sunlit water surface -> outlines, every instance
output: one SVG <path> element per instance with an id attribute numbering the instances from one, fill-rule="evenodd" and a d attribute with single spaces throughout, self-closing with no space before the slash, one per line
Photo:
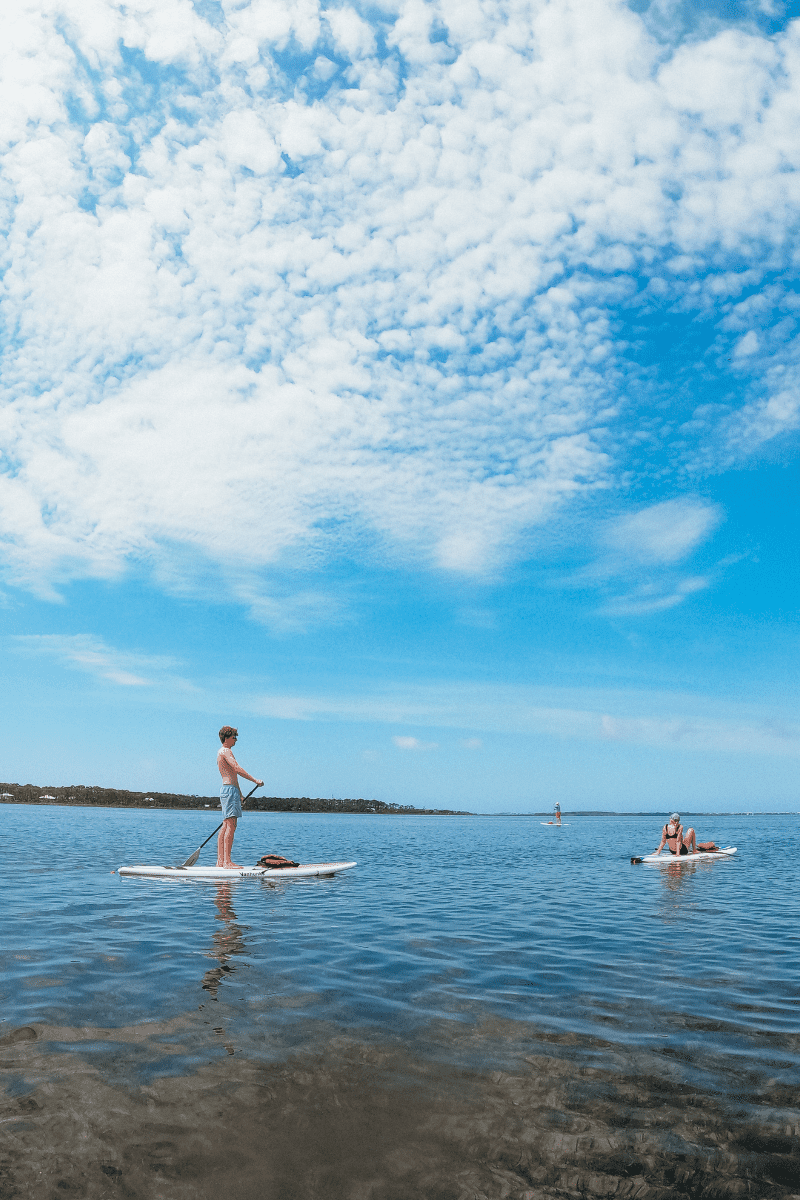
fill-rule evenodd
<path id="1" fill-rule="evenodd" d="M 227 1052 L 271 1061 L 345 1031 L 363 1040 L 399 1039 L 430 1054 L 486 1068 L 501 1053 L 495 1040 L 466 1034 L 499 1028 L 516 1030 L 520 1045 L 539 1035 L 559 1044 L 572 1034 L 602 1055 L 617 1046 L 673 1057 L 684 1077 L 720 1091 L 736 1091 L 743 1079 L 796 1079 L 798 1060 L 800 822 L 797 816 L 738 815 L 690 818 L 700 837 L 740 848 L 734 859 L 660 868 L 630 865 L 630 855 L 650 852 L 658 843 L 662 817 L 575 817 L 559 830 L 532 816 L 447 817 L 245 814 L 236 836 L 235 859 L 248 864 L 270 850 L 304 861 L 357 860 L 358 868 L 332 878 L 225 883 L 120 878 L 113 870 L 122 863 L 181 863 L 215 826 L 216 813 L 3 805 L 2 860 L 3 920 L 0 1033 L 26 1024 L 69 1029 L 70 1048 L 130 1080 L 179 1073 Z M 132 1027 L 144 1034 L 151 1022 L 159 1037 L 132 1036 Z M 210 863 L 212 841 L 200 859 Z"/>

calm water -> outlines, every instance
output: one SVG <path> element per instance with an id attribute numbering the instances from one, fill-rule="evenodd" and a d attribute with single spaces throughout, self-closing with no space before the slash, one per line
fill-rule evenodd
<path id="1" fill-rule="evenodd" d="M 660 868 L 630 865 L 630 856 L 654 849 L 660 818 L 571 818 L 566 828 L 543 827 L 538 817 L 461 818 L 246 814 L 236 838 L 236 860 L 247 863 L 272 850 L 300 860 L 358 860 L 356 870 L 328 879 L 211 883 L 120 878 L 113 870 L 124 862 L 180 863 L 216 825 L 217 813 L 2 806 L 3 937 L 0 941 L 0 1197 L 152 1200 L 366 1200 L 632 1200 L 703 1197 L 797 1200 L 800 1190 L 798 816 L 695 818 L 700 836 L 740 847 L 735 859 Z"/>
<path id="2" fill-rule="evenodd" d="M 616 1044 L 683 1056 L 683 1073 L 716 1088 L 735 1088 L 742 1077 L 792 1078 L 798 1067 L 800 820 L 797 816 L 722 816 L 691 818 L 700 838 L 740 847 L 735 859 L 660 869 L 629 865 L 630 855 L 650 852 L 659 842 L 659 817 L 569 817 L 568 828 L 543 827 L 538 817 L 499 816 L 467 818 L 246 814 L 237 833 L 235 858 L 246 863 L 271 850 L 305 861 L 357 859 L 359 867 L 338 877 L 302 881 L 213 883 L 122 879 L 112 870 L 124 862 L 179 863 L 216 825 L 216 813 L 3 805 L 3 918 L 1 1030 L 38 1023 L 88 1031 L 79 1053 L 108 1061 L 110 1031 L 125 1029 L 109 1069 L 135 1079 L 190 1070 L 193 1062 L 232 1052 L 270 1059 L 345 1030 L 363 1039 L 401 1038 L 438 1055 L 481 1065 L 501 1053 L 492 1039 L 465 1035 L 500 1018 L 520 1036 L 574 1034 L 607 1048 Z M 131 1038 L 130 1028 L 157 1021 L 158 1044 Z"/>

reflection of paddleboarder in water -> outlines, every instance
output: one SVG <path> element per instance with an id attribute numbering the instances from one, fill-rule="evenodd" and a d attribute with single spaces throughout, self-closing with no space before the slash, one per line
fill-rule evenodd
<path id="1" fill-rule="evenodd" d="M 207 953 L 218 960 L 219 965 L 208 970 L 203 976 L 202 987 L 215 998 L 220 983 L 226 974 L 232 972 L 234 968 L 227 963 L 232 956 L 246 954 L 246 948 L 242 931 L 236 922 L 237 918 L 232 906 L 232 892 L 229 884 L 225 883 L 218 886 L 215 901 L 218 912 L 216 919 L 223 924 L 213 931 L 213 948 Z"/>
<path id="2" fill-rule="evenodd" d="M 222 780 L 220 795 L 223 823 L 218 839 L 218 850 L 217 867 L 235 869 L 240 866 L 231 861 L 231 853 L 238 817 L 242 816 L 242 799 L 238 784 L 237 776 L 244 777 L 258 786 L 263 786 L 263 780 L 256 779 L 239 766 L 233 754 L 233 747 L 238 739 L 238 732 L 234 727 L 224 726 L 219 730 L 219 736 L 222 746 L 217 755 L 217 762 Z"/>

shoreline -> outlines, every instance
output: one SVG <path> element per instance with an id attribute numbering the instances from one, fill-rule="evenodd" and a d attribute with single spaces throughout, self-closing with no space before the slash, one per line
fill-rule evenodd
<path id="1" fill-rule="evenodd" d="M 45 785 L 41 786 L 0 783 L 0 804 L 31 804 L 90 807 L 134 808 L 170 810 L 220 810 L 219 797 L 169 793 L 132 791 L 83 785 L 64 787 Z M 431 809 L 385 803 L 372 799 L 331 799 L 300 797 L 252 797 L 247 800 L 246 810 L 252 812 L 340 813 L 384 815 L 477 815 L 471 812 L 445 809 Z"/>
<path id="2" fill-rule="evenodd" d="M 136 808 L 157 811 L 220 811 L 219 797 L 154 792 L 148 793 L 80 785 L 71 787 L 47 787 L 45 795 L 37 785 L 0 784 L 0 804 L 58 805 L 63 807 Z M 376 815 L 432 815 L 486 817 L 518 817 L 533 818 L 552 817 L 552 810 L 532 811 L 481 811 L 420 808 L 409 805 L 389 804 L 372 799 L 334 799 L 299 797 L 254 797 L 247 801 L 245 811 L 281 813 Z M 721 817 L 747 817 L 766 818 L 800 815 L 797 810 L 697 810 L 687 811 L 682 816 L 691 819 Z M 576 818 L 581 817 L 643 817 L 663 820 L 664 810 L 636 811 L 602 810 L 562 810 L 562 817 Z M 91 793 L 88 797 L 75 795 L 81 793 Z"/>

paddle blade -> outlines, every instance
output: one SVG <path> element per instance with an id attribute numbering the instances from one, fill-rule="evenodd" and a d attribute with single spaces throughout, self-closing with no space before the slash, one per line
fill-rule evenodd
<path id="1" fill-rule="evenodd" d="M 182 865 L 184 868 L 195 865 L 199 856 L 201 850 L 222 827 L 222 823 L 213 831 L 198 848 Z"/>

